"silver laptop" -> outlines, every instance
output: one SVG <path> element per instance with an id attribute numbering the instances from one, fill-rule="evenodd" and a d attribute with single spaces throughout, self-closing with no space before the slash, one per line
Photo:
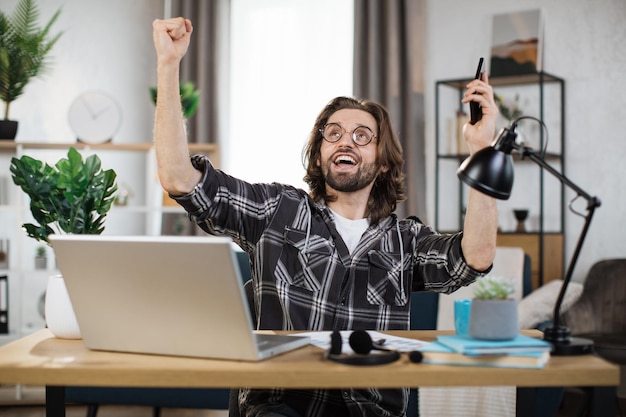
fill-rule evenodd
<path id="1" fill-rule="evenodd" d="M 84 343 L 90 349 L 112 351 L 253 361 L 264 359 L 306 345 L 309 341 L 307 337 L 255 333 L 252 328 L 248 305 L 233 244 L 228 237 L 215 237 L 68 235 L 52 234 L 50 238 L 60 271 L 64 278 L 76 315 Z"/>

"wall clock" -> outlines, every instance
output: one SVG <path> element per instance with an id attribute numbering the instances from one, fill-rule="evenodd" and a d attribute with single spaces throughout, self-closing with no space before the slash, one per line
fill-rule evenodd
<path id="1" fill-rule="evenodd" d="M 69 109 L 68 119 L 71 128 L 79 141 L 90 144 L 96 144 L 110 141 L 121 126 L 122 116 L 121 108 L 115 99 L 106 93 L 99 91 L 89 91 L 81 94 L 73 101 Z"/>

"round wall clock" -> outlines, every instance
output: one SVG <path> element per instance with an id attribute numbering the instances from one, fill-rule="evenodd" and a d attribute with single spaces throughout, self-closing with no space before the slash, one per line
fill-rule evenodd
<path id="1" fill-rule="evenodd" d="M 79 141 L 86 143 L 93 144 L 103 143 L 112 140 L 114 135 L 120 129 L 122 118 L 121 108 L 114 98 L 107 94 L 99 91 L 89 91 L 81 94 L 73 101 L 70 107 L 68 117 L 70 126 Z"/>

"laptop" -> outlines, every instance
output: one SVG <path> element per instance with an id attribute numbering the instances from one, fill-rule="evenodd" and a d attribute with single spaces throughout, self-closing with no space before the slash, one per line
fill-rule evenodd
<path id="1" fill-rule="evenodd" d="M 309 338 L 289 335 L 261 334 L 254 333 L 234 246 L 229 237 L 68 235 L 51 234 L 50 240 L 76 315 L 83 341 L 89 349 L 111 351 L 251 361 L 262 360 L 309 344 Z"/>

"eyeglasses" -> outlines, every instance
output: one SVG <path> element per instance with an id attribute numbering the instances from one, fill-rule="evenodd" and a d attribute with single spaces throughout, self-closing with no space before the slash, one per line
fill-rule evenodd
<path id="1" fill-rule="evenodd" d="M 336 123 L 329 123 L 319 130 L 323 137 L 327 142 L 334 143 L 338 142 L 347 131 L 342 126 Z M 354 143 L 359 146 L 367 146 L 376 136 L 367 126 L 359 126 L 351 133 L 351 137 Z"/>

